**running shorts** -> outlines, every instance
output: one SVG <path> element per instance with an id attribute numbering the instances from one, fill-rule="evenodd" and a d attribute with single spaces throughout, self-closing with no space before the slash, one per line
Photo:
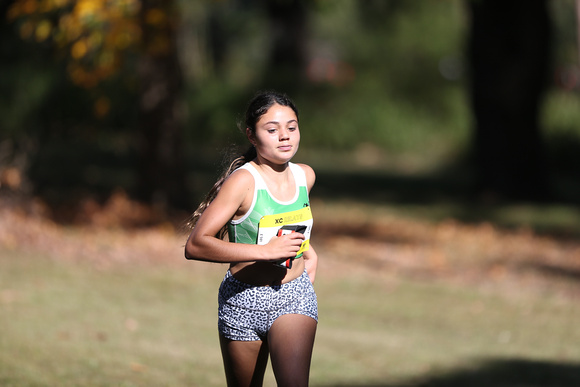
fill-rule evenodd
<path id="1" fill-rule="evenodd" d="M 306 271 L 299 277 L 285 284 L 273 286 L 257 286 L 244 283 L 236 279 L 228 270 L 220 286 L 218 297 L 218 328 L 221 335 L 228 339 L 236 341 L 255 341 L 265 339 L 274 321 L 279 317 L 286 314 L 299 314 L 309 316 L 318 322 L 318 313 L 317 298 L 312 284 Z"/>

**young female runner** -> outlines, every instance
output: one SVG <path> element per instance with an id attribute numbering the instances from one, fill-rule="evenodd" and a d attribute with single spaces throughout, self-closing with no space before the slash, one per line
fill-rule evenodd
<path id="1" fill-rule="evenodd" d="M 247 108 L 244 130 L 252 147 L 245 154 L 233 161 L 229 168 L 217 182 L 192 217 L 192 230 L 185 247 L 185 256 L 189 259 L 230 264 L 219 290 L 218 328 L 226 378 L 229 386 L 261 386 L 269 356 L 278 386 L 307 386 L 318 316 L 316 295 L 312 286 L 317 268 L 317 254 L 308 242 L 310 228 L 273 237 L 269 240 L 257 241 L 261 226 L 260 219 L 270 219 L 274 223 L 292 218 L 307 218 L 310 209 L 308 195 L 315 181 L 315 174 L 310 166 L 289 162 L 299 148 L 300 136 L 297 108 L 287 96 L 274 92 L 257 94 Z M 224 238 L 227 233 L 229 241 Z"/>

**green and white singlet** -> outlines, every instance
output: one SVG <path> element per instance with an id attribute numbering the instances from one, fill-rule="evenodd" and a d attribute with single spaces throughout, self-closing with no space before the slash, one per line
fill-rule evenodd
<path id="1" fill-rule="evenodd" d="M 294 177 L 296 189 L 295 197 L 288 201 L 280 201 L 273 197 L 258 170 L 251 163 L 247 163 L 238 169 L 244 169 L 250 172 L 254 178 L 254 190 L 252 203 L 247 213 L 241 219 L 231 220 L 228 224 L 228 232 L 230 242 L 250 244 L 262 244 L 268 241 L 258 241 L 259 223 L 262 219 L 262 226 L 266 223 L 276 223 L 276 227 L 292 224 L 303 224 L 307 226 L 305 245 L 304 251 L 308 248 L 308 241 L 312 225 L 306 175 L 300 166 L 289 162 L 289 167 Z M 301 217 L 306 221 L 302 221 L 296 219 Z M 272 217 L 272 215 L 280 215 L 280 217 Z M 274 228 L 273 224 L 269 225 Z"/>

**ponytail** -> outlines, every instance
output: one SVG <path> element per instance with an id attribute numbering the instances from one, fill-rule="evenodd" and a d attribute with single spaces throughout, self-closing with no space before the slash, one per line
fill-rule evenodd
<path id="1" fill-rule="evenodd" d="M 205 210 L 216 197 L 225 181 L 234 171 L 250 161 L 256 158 L 257 154 L 256 149 L 251 145 L 248 150 L 242 155 L 234 159 L 214 184 L 203 201 L 199 205 L 195 212 L 189 218 L 185 225 L 187 229 L 192 230 Z M 227 234 L 227 223 L 219 231 L 216 235 L 217 238 L 224 239 Z"/>

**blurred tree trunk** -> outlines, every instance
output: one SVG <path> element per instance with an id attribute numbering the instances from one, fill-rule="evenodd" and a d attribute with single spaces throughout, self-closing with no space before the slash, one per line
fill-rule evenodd
<path id="1" fill-rule="evenodd" d="M 547 82 L 550 64 L 550 37 L 551 29 L 546 0 L 521 0 L 517 1 L 489 0 L 479 1 L 473 0 L 468 2 L 472 17 L 469 41 L 469 57 L 471 69 L 471 88 L 472 106 L 475 118 L 474 153 L 482 192 L 507 199 L 526 199 L 537 200 L 546 198 L 549 190 L 539 123 L 540 106 Z"/>
<path id="2" fill-rule="evenodd" d="M 163 205 L 182 206 L 186 205 L 185 175 L 182 139 L 183 122 L 179 106 L 182 87 L 182 75 L 177 54 L 176 33 L 177 23 L 176 4 L 174 0 L 142 0 L 140 19 L 142 34 L 143 50 L 137 69 L 141 84 L 139 105 L 140 119 L 138 134 L 139 163 L 138 167 L 137 196 L 143 200 Z"/>
<path id="3" fill-rule="evenodd" d="M 291 94 L 299 87 L 304 78 L 307 59 L 306 43 L 307 39 L 307 8 L 304 0 L 275 0 L 264 2 L 270 23 L 272 38 L 267 83 L 280 90 Z"/>
<path id="4" fill-rule="evenodd" d="M 0 17 L 2 17 L 2 21 L 0 23 L 5 24 L 6 24 L 7 18 L 7 12 L 8 10 L 12 5 L 15 1 L 16 0 L 5 0 L 1 2 L 0 3 Z"/>

